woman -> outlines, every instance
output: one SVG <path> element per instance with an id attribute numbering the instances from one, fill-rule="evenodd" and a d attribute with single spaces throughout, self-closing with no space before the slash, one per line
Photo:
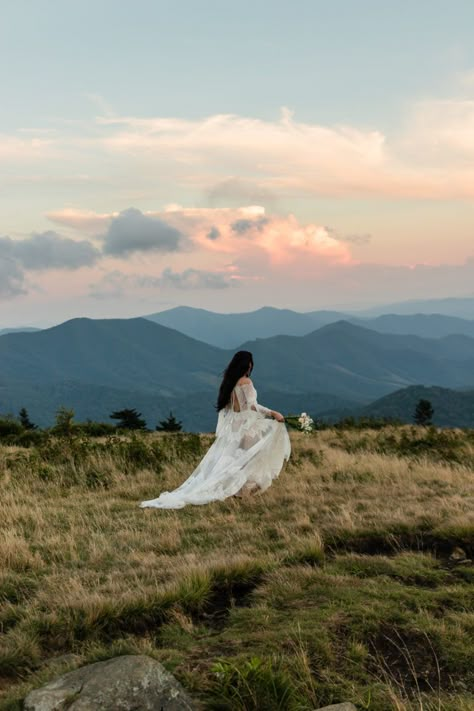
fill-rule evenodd
<path id="1" fill-rule="evenodd" d="M 140 507 L 171 508 L 181 508 L 188 504 L 203 504 L 233 496 L 241 496 L 268 488 L 281 471 L 284 461 L 288 459 L 291 451 L 289 439 L 282 414 L 257 404 L 257 394 L 250 378 L 253 367 L 252 353 L 240 350 L 232 359 L 226 369 L 220 386 L 217 405 L 218 417 L 215 441 L 191 476 L 177 490 L 162 493 L 158 498 L 142 502 Z"/>

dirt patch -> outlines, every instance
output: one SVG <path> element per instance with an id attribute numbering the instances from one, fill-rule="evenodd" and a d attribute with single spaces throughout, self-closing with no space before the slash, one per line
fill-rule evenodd
<path id="1" fill-rule="evenodd" d="M 351 535 L 334 533 L 326 537 L 326 549 L 327 553 L 353 552 L 368 555 L 394 555 L 403 551 L 428 552 L 436 557 L 448 561 L 452 551 L 456 548 L 462 548 L 469 559 L 474 557 L 474 530 L 461 533 L 438 533 L 437 532 L 420 530 L 405 530 L 357 532 Z"/>
<path id="2" fill-rule="evenodd" d="M 373 672 L 382 677 L 398 688 L 402 694 L 413 697 L 422 692 L 439 691 L 451 689 L 453 680 L 451 675 L 443 668 L 432 642 L 427 635 L 418 630 L 386 625 L 381 627 L 377 633 L 369 639 L 369 647 L 372 657 L 372 661 L 369 666 Z"/>
<path id="3" fill-rule="evenodd" d="M 252 594 L 261 582 L 263 576 L 245 581 L 233 581 L 229 584 L 223 583 L 218 583 L 214 586 L 212 595 L 207 604 L 203 612 L 197 616 L 199 621 L 214 629 L 221 629 L 224 627 L 232 609 L 237 607 L 249 607 L 252 602 Z"/>

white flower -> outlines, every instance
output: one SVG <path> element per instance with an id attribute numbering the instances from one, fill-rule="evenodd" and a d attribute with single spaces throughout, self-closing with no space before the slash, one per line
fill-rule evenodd
<path id="1" fill-rule="evenodd" d="M 299 416 L 298 421 L 300 425 L 300 430 L 306 433 L 310 433 L 314 428 L 314 420 L 306 413 L 304 412 Z"/>

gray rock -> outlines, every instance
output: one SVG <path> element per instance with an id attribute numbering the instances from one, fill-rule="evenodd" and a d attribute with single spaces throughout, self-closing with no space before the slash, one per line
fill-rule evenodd
<path id="1" fill-rule="evenodd" d="M 25 711 L 123 711 L 193 711 L 197 708 L 176 679 L 157 661 L 144 655 L 127 655 L 81 667 L 62 676 L 39 689 L 32 691 L 26 698 L 24 704 Z"/>
<path id="2" fill-rule="evenodd" d="M 357 711 L 356 707 L 352 703 L 348 702 L 339 703 L 321 708 L 315 711 Z"/>

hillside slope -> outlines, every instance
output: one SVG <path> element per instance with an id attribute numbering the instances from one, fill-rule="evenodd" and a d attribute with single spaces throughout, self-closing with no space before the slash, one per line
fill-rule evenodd
<path id="1" fill-rule="evenodd" d="M 433 423 L 440 426 L 449 426 L 474 428 L 474 390 L 468 391 L 459 391 L 433 386 L 429 387 L 413 386 L 392 393 L 372 403 L 362 410 L 362 414 L 375 417 L 386 417 L 396 419 L 407 423 L 412 422 L 416 405 L 420 399 L 425 399 L 430 401 L 434 409 Z"/>
<path id="2" fill-rule="evenodd" d="M 53 383 L 70 380 L 110 387 L 159 392 L 165 395 L 215 388 L 219 373 L 226 364 L 226 355 L 216 348 L 144 319 L 126 319 L 94 320 L 85 318 L 71 320 L 52 328 L 32 333 L 7 334 L 0 339 L 0 371 L 2 379 L 40 383 Z"/>
<path id="3" fill-rule="evenodd" d="M 0 412 L 16 412 L 24 406 L 40 421 L 49 420 L 59 405 L 73 407 L 82 418 L 103 419 L 113 409 L 132 406 L 143 410 L 153 423 L 172 409 L 191 427 L 203 431 L 213 427 L 215 414 L 212 408 L 222 372 L 234 352 L 217 348 L 145 319 L 105 320 L 75 319 L 59 326 L 34 333 L 8 334 L 0 338 Z M 278 336 L 246 342 L 241 348 L 252 351 L 255 359 L 254 381 L 262 401 L 269 395 L 268 405 L 286 412 L 306 410 L 314 414 L 357 407 L 394 391 L 412 385 L 434 385 L 447 388 L 474 388 L 474 339 L 458 335 L 435 339 L 382 334 L 340 320 L 304 336 Z"/>

